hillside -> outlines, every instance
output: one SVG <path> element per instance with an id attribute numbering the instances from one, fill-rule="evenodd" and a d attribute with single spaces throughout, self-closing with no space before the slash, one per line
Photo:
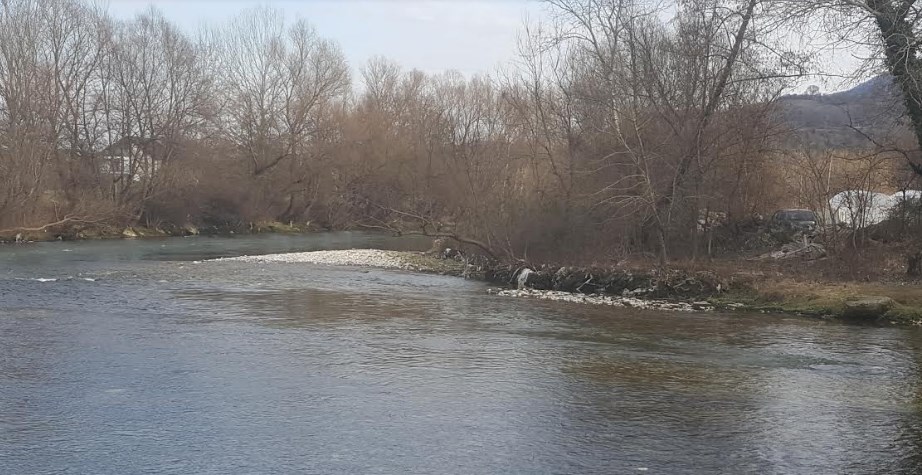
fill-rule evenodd
<path id="1" fill-rule="evenodd" d="M 790 146 L 805 146 L 811 148 L 861 148 L 871 145 L 863 133 L 881 142 L 892 141 L 908 135 L 908 129 L 900 123 L 904 110 L 898 90 L 889 75 L 880 75 L 846 91 L 830 94 L 802 95 L 789 95 L 779 99 L 784 119 L 795 133 Z"/>

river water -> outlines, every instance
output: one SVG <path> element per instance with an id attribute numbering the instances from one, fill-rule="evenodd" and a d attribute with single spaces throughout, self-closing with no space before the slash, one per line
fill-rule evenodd
<path id="1" fill-rule="evenodd" d="M 0 247 L 0 473 L 346 473 L 922 473 L 922 332 L 915 329 L 861 327 L 766 315 L 680 314 L 517 299 L 487 295 L 483 284 L 462 279 L 383 270 L 306 265 L 199 261 L 220 256 L 352 247 L 415 248 L 425 243 L 360 234 L 338 234 L 47 243 Z"/>

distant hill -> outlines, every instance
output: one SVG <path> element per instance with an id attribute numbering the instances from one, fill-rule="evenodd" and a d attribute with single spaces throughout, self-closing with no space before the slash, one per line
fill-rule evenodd
<path id="1" fill-rule="evenodd" d="M 906 137 L 909 133 L 908 128 L 900 122 L 905 110 L 898 88 L 889 75 L 880 75 L 846 91 L 831 94 L 797 95 L 784 96 L 778 100 L 784 120 L 794 132 L 789 145 L 813 148 L 865 148 L 871 145 L 865 137 L 851 128 L 855 128 L 881 142 L 887 142 Z"/>

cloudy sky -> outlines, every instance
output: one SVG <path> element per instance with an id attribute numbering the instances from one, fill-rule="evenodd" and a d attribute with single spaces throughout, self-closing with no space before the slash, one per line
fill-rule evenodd
<path id="1" fill-rule="evenodd" d="M 525 21 L 538 21 L 548 18 L 547 7 L 536 0 L 233 0 L 108 0 L 109 11 L 116 17 L 129 18 L 153 5 L 181 27 L 193 31 L 203 24 L 218 25 L 246 9 L 268 4 L 283 10 L 291 18 L 303 17 L 316 27 L 320 34 L 339 43 L 354 70 L 361 67 L 369 58 L 380 55 L 394 60 L 407 69 L 414 68 L 433 73 L 454 69 L 467 75 L 493 72 L 499 66 L 509 62 L 515 56 L 516 38 Z M 860 64 L 851 51 L 839 49 L 824 52 L 819 59 L 830 76 L 806 78 L 800 88 L 814 82 L 827 92 L 849 88 L 856 82 L 835 76 L 850 73 Z"/>
<path id="2" fill-rule="evenodd" d="M 545 15 L 544 5 L 528 0 L 305 0 L 299 1 L 209 0 L 109 0 L 109 11 L 117 17 L 129 18 L 153 4 L 175 23 L 194 31 L 201 23 L 219 24 L 245 9 L 268 4 L 284 10 L 291 17 L 303 17 L 316 27 L 322 36 L 338 41 L 353 68 L 360 66 L 373 56 L 380 55 L 393 59 L 406 68 L 415 68 L 429 72 L 440 72 L 452 68 L 467 74 L 492 72 L 496 66 L 511 59 L 515 52 L 516 35 L 526 18 L 537 19 Z"/>

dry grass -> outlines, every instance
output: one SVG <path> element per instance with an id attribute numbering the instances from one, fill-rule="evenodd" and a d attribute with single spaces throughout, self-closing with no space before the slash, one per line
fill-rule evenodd
<path id="1" fill-rule="evenodd" d="M 730 292 L 714 303 L 744 303 L 748 308 L 786 312 L 817 316 L 841 316 L 846 299 L 868 296 L 890 297 L 896 304 L 887 314 L 884 319 L 892 322 L 917 324 L 922 322 L 922 283 L 905 277 L 905 255 L 915 247 L 908 244 L 878 245 L 859 250 L 845 250 L 824 259 L 813 261 L 794 260 L 786 261 L 764 260 L 751 260 L 742 255 L 712 259 L 685 260 L 671 262 L 670 267 L 692 272 L 703 271 L 713 272 L 730 283 Z M 618 264 L 629 269 L 649 269 L 656 266 L 655 259 L 635 258 Z"/>
<path id="2" fill-rule="evenodd" d="M 922 285 L 909 284 L 861 283 L 857 282 L 847 283 L 826 283 L 818 282 L 808 283 L 800 281 L 786 280 L 769 280 L 757 283 L 754 287 L 763 297 L 767 299 L 772 296 L 780 296 L 786 300 L 806 300 L 834 302 L 858 296 L 882 296 L 889 297 L 899 304 L 918 306 L 922 307 Z"/>
<path id="3" fill-rule="evenodd" d="M 891 298 L 895 303 L 894 307 L 884 316 L 884 320 L 895 323 L 922 324 L 922 286 L 912 283 L 852 282 L 808 282 L 801 280 L 772 278 L 752 281 L 747 288 L 737 288 L 720 300 L 722 303 L 739 302 L 750 308 L 808 315 L 836 317 L 841 315 L 846 301 L 854 298 L 871 296 Z"/>

